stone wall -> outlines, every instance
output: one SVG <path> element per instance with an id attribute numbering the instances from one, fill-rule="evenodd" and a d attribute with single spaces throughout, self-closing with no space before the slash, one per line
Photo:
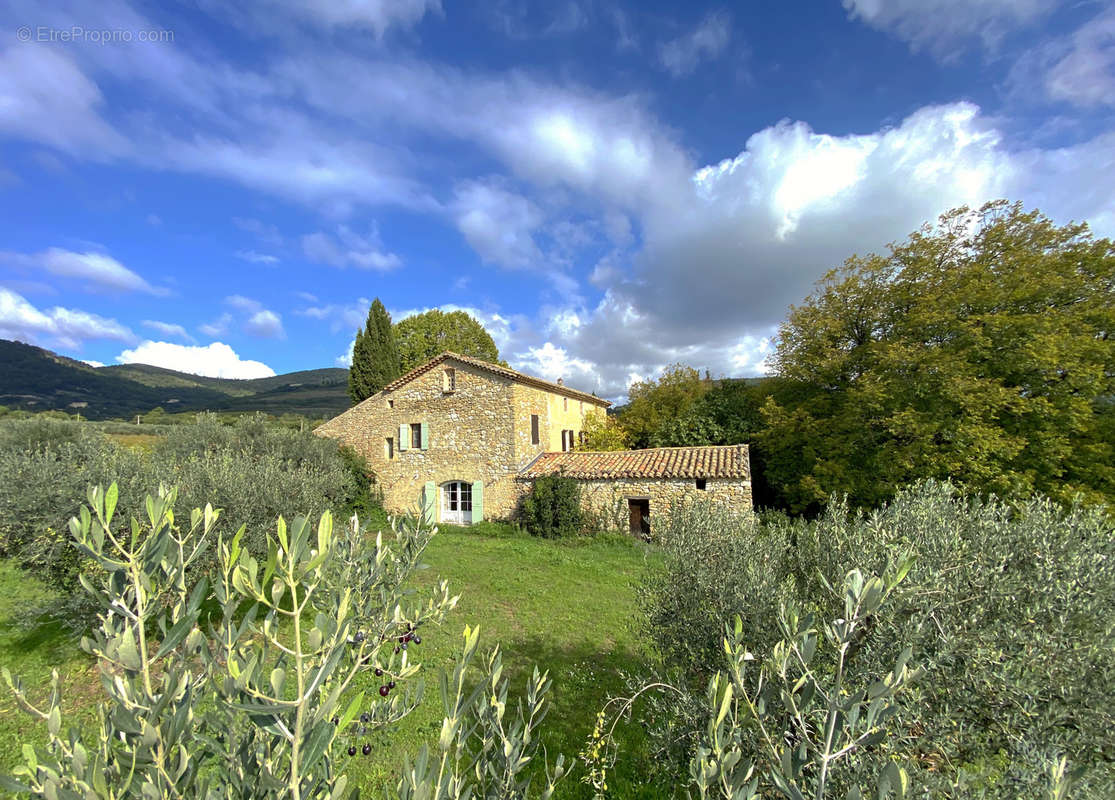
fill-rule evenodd
<path id="1" fill-rule="evenodd" d="M 453 360 L 436 367 L 393 391 L 382 391 L 317 428 L 314 433 L 343 441 L 365 457 L 377 477 L 387 511 L 399 513 L 420 509 L 425 484 L 431 480 L 439 487 L 447 481 L 483 482 L 483 512 L 486 519 L 511 518 L 523 493 L 530 486 L 514 479 L 519 470 L 544 451 L 561 451 L 561 429 L 572 429 L 576 438 L 583 427 L 583 417 L 595 404 L 538 389 Z M 399 426 L 426 423 L 428 435 L 427 449 L 399 449 Z M 540 415 L 540 443 L 531 444 L 531 413 Z M 455 369 L 456 390 L 445 392 L 445 367 Z M 392 440 L 392 457 L 387 459 L 387 438 Z M 440 522 L 440 496 L 437 518 Z"/>
<path id="2" fill-rule="evenodd" d="M 707 478 L 704 490 L 698 489 L 695 479 L 644 478 L 636 479 L 581 480 L 584 508 L 591 514 L 597 515 L 602 525 L 627 530 L 629 520 L 628 500 L 648 498 L 650 507 L 649 517 L 652 533 L 656 514 L 666 513 L 670 506 L 687 498 L 711 501 L 736 511 L 752 511 L 753 506 L 750 480 L 734 478 Z"/>
<path id="3" fill-rule="evenodd" d="M 314 433 L 342 440 L 364 456 L 377 477 L 387 511 L 399 513 L 420 509 L 425 483 L 432 481 L 438 486 L 448 481 L 484 482 L 484 517 L 506 516 L 503 510 L 516 501 L 519 492 L 512 479 L 518 468 L 514 455 L 511 406 L 512 380 L 456 362 L 446 365 L 456 370 L 456 389 L 450 393 L 444 390 L 444 368 L 440 365 L 395 390 L 380 392 L 316 429 Z M 398 449 L 399 426 L 426 423 L 428 434 L 427 449 Z M 392 438 L 393 458 L 387 459 L 386 440 Z"/>
<path id="4" fill-rule="evenodd" d="M 586 415 L 595 408 L 606 409 L 605 400 L 598 403 L 571 398 L 522 384 L 515 384 L 512 391 L 516 459 L 522 468 L 543 452 L 562 452 L 561 430 L 570 430 L 574 431 L 574 445 L 578 446 Z M 531 416 L 535 414 L 539 415 L 540 431 L 539 444 L 532 444 Z"/>

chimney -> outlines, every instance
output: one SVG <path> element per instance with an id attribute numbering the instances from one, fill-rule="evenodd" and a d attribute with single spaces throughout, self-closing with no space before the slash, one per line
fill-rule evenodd
<path id="1" fill-rule="evenodd" d="M 563 380 L 563 379 L 559 377 L 556 382 L 559 385 L 564 385 Z"/>

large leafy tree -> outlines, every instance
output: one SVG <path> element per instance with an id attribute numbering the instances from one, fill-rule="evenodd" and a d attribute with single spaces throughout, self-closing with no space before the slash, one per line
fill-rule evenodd
<path id="1" fill-rule="evenodd" d="M 832 492 L 846 493 L 855 505 L 876 505 L 901 485 L 923 477 L 950 478 L 976 491 L 1012 494 L 1038 490 L 1063 501 L 1080 491 L 1088 500 L 1115 500 L 1111 400 L 1115 389 L 1115 247 L 1110 240 L 1094 238 L 1083 223 L 1058 227 L 1041 213 L 999 201 L 974 211 L 964 207 L 942 215 L 936 227 L 927 225 L 884 254 L 850 258 L 841 268 L 829 272 L 802 306 L 793 308 L 781 329 L 774 367 L 790 389 L 763 407 L 770 428 L 760 434 L 769 479 L 781 487 L 788 505 L 798 511 L 820 503 Z"/>
<path id="2" fill-rule="evenodd" d="M 400 375 L 400 360 L 390 316 L 377 297 L 371 305 L 365 325 L 357 331 L 353 349 L 353 356 L 349 374 L 349 393 L 354 402 L 358 403 L 374 394 Z"/>
<path id="3" fill-rule="evenodd" d="M 635 382 L 629 387 L 629 403 L 618 412 L 618 421 L 626 432 L 628 441 L 636 448 L 662 446 L 662 432 L 670 423 L 683 418 L 690 412 L 697 400 L 707 392 L 711 384 L 701 379 L 699 372 L 693 368 L 679 363 L 669 366 L 658 379 Z M 697 420 L 693 424 L 704 429 L 703 421 Z"/>
<path id="4" fill-rule="evenodd" d="M 490 362 L 503 364 L 493 339 L 479 322 L 464 311 L 443 312 L 437 308 L 402 320 L 393 327 L 403 374 L 444 352 L 449 351 Z"/>

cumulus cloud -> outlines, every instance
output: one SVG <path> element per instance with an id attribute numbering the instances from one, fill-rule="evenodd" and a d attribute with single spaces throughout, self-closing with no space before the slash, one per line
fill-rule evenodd
<path id="1" fill-rule="evenodd" d="M 252 314 L 245 324 L 245 331 L 252 335 L 267 338 L 285 338 L 285 333 L 282 324 L 281 317 L 278 313 L 268 310 L 262 310 Z"/>
<path id="2" fill-rule="evenodd" d="M 49 347 L 79 349 L 84 342 L 93 339 L 113 340 L 128 343 L 135 341 L 135 336 L 130 329 L 115 320 L 102 317 L 85 311 L 57 306 L 41 311 L 21 295 L 0 286 L 0 338 L 14 339 Z"/>
<path id="3" fill-rule="evenodd" d="M 165 295 L 169 292 L 163 288 L 154 287 L 139 275 L 108 255 L 95 252 L 75 252 L 55 247 L 35 254 L 25 254 L 8 252 L 0 253 L 0 261 L 29 272 L 43 271 L 59 277 L 76 279 L 82 281 L 86 289 L 142 292 L 155 295 Z"/>
<path id="4" fill-rule="evenodd" d="M 182 325 L 153 320 L 143 320 L 142 324 L 146 327 L 151 329 L 165 336 L 175 336 L 190 342 L 195 341 Z"/>
<path id="5" fill-rule="evenodd" d="M 854 253 L 879 252 L 947 209 L 1003 197 L 1020 199 L 1062 221 L 1086 219 L 1101 236 L 1115 231 L 1115 133 L 1060 150 L 1008 150 L 998 129 L 971 104 L 960 103 L 920 109 L 896 126 L 872 134 L 835 137 L 817 132 L 804 123 L 783 122 L 753 135 L 738 156 L 694 170 L 687 184 L 657 197 L 640 213 L 642 248 L 626 257 L 602 261 L 593 276 L 604 295 L 595 306 L 546 310 L 547 328 L 515 339 L 524 364 L 540 370 L 549 362 L 537 357 L 549 342 L 575 360 L 591 363 L 602 395 L 613 399 L 624 394 L 632 375 L 650 376 L 676 360 L 726 375 L 763 373 L 774 335 L 789 305 L 802 302 L 825 271 Z"/>
<path id="6" fill-rule="evenodd" d="M 914 51 L 928 50 L 938 57 L 946 59 L 956 56 L 967 41 L 977 37 L 984 48 L 995 50 L 1006 34 L 1017 28 L 1037 21 L 1057 5 L 1057 0 L 843 0 L 843 4 L 852 19 L 858 19 L 874 28 L 891 34 L 908 43 Z"/>
<path id="7" fill-rule="evenodd" d="M 660 45 L 658 54 L 661 65 L 676 78 L 693 73 L 701 61 L 707 59 L 715 59 L 724 51 L 731 37 L 731 19 L 724 11 L 707 15 L 695 29 L 684 35 Z"/>
<path id="8" fill-rule="evenodd" d="M 301 237 L 304 256 L 313 262 L 341 268 L 350 267 L 386 272 L 397 268 L 402 265 L 401 259 L 395 254 L 383 250 L 377 230 L 373 229 L 368 236 L 360 236 L 346 226 L 342 225 L 337 228 L 335 236 L 321 231 Z"/>
<path id="9" fill-rule="evenodd" d="M 118 364 L 145 364 L 208 377 L 244 379 L 271 377 L 277 373 L 263 362 L 242 359 L 230 346 L 221 342 L 214 342 L 205 346 L 190 346 L 160 341 L 146 340 L 133 349 L 123 350 L 115 359 Z"/>
<path id="10" fill-rule="evenodd" d="M 512 268 L 539 266 L 543 256 L 532 236 L 542 223 L 542 212 L 530 201 L 521 195 L 505 189 L 498 180 L 465 182 L 457 187 L 453 210 L 457 227 L 471 247 L 486 261 Z"/>
<path id="11" fill-rule="evenodd" d="M 232 295 L 225 298 L 225 303 L 243 314 L 245 318 L 243 324 L 244 331 L 251 335 L 266 338 L 285 338 L 285 332 L 283 328 L 280 314 L 266 308 L 258 300 L 240 295 Z M 210 326 L 203 326 L 202 331 L 208 335 L 220 335 L 233 320 L 222 318 L 221 323 Z"/>

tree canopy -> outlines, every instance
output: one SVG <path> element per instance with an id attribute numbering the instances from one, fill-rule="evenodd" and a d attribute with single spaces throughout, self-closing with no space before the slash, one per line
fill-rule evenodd
<path id="1" fill-rule="evenodd" d="M 698 399 L 708 391 L 710 383 L 702 380 L 698 371 L 691 367 L 679 363 L 669 366 L 657 380 L 650 379 L 633 383 L 628 390 L 629 403 L 619 411 L 619 420 L 632 446 L 638 448 L 658 446 L 661 432 L 664 427 L 683 418 L 690 410 Z"/>
<path id="2" fill-rule="evenodd" d="M 1084 224 L 1057 226 L 1039 212 L 998 201 L 975 211 L 963 207 L 942 215 L 936 227 L 927 225 L 884 253 L 852 258 L 823 277 L 814 293 L 781 326 L 774 366 L 787 388 L 782 397 L 767 399 L 763 412 L 770 427 L 758 436 L 767 457 L 767 478 L 780 487 L 791 510 L 803 510 L 835 493 L 846 493 L 856 505 L 873 506 L 893 495 L 897 487 L 923 477 L 949 478 L 975 491 L 1011 494 L 1039 491 L 1065 501 L 1079 491 L 1089 500 L 1115 500 L 1112 398 L 1115 392 L 1115 249 L 1109 240 L 1093 238 Z"/>
<path id="3" fill-rule="evenodd" d="M 377 297 L 370 307 L 365 325 L 357 331 L 353 349 L 353 355 L 349 373 L 349 394 L 356 404 L 377 392 L 400 375 L 400 360 L 390 316 Z"/>
<path id="4" fill-rule="evenodd" d="M 399 353 L 401 372 L 404 373 L 446 351 L 450 351 L 494 363 L 504 364 L 492 338 L 479 322 L 464 311 L 443 312 L 437 308 L 402 320 L 393 327 Z"/>

